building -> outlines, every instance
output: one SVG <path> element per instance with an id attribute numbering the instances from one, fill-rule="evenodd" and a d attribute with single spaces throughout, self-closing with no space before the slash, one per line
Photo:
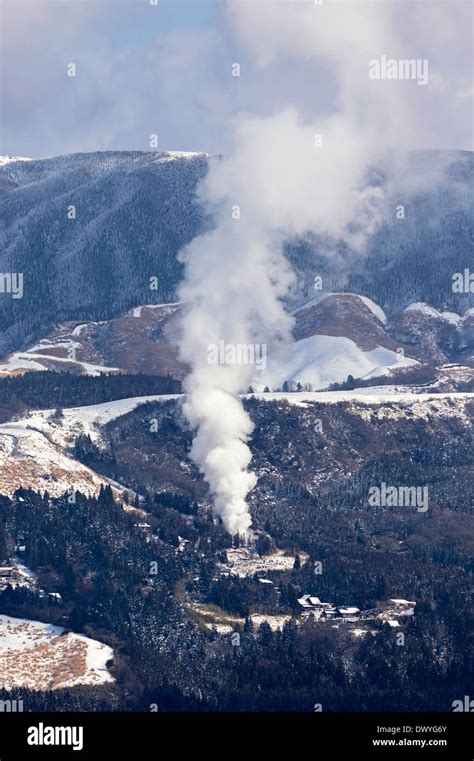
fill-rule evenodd
<path id="1" fill-rule="evenodd" d="M 360 609 L 352 606 L 353 607 L 341 607 L 337 608 L 339 615 L 343 618 L 350 621 L 356 621 L 360 616 Z"/>
<path id="2" fill-rule="evenodd" d="M 60 594 L 56 592 L 51 592 L 49 593 L 48 594 L 48 598 L 53 602 L 58 605 L 62 605 L 62 598 Z"/>
<path id="3" fill-rule="evenodd" d="M 414 608 L 417 602 L 413 601 L 409 601 L 401 598 L 392 598 L 388 600 L 388 604 L 393 606 L 398 609 Z"/>
<path id="4" fill-rule="evenodd" d="M 328 618 L 332 618 L 336 617 L 338 613 L 338 609 L 336 607 L 329 603 L 322 603 L 321 614 L 324 617 Z"/>
<path id="5" fill-rule="evenodd" d="M 411 601 L 401 598 L 392 598 L 387 601 L 387 605 L 391 611 L 395 611 L 398 616 L 409 616 L 414 615 L 414 610 L 416 605 L 416 601 Z"/>
<path id="6" fill-rule="evenodd" d="M 304 595 L 300 598 L 298 598 L 298 602 L 303 609 L 306 610 L 311 610 L 313 607 L 312 602 L 311 604 L 310 599 L 311 595 L 308 594 Z"/>

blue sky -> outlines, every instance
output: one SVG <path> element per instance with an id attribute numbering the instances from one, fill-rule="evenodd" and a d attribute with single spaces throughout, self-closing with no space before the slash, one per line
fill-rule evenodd
<path id="1" fill-rule="evenodd" d="M 265 115 L 294 104 L 305 119 L 334 109 L 337 97 L 334 79 L 325 62 L 294 55 L 291 46 L 263 66 L 239 26 L 239 9 L 251 2 L 258 28 L 260 11 L 272 3 L 285 4 L 291 15 L 297 6 L 313 0 L 158 0 L 158 6 L 151 6 L 149 0 L 2 0 L 0 113 L 1 117 L 0 153 L 39 157 L 79 151 L 108 150 L 148 150 L 150 134 L 158 134 L 160 149 L 193 150 L 216 153 L 228 150 L 228 127 L 233 116 L 241 111 Z M 472 140 L 472 35 L 465 9 L 469 4 L 451 0 L 412 2 L 398 0 L 401 35 L 409 50 L 430 58 L 431 86 L 416 90 L 419 130 L 417 147 L 470 148 Z M 231 77 L 232 62 L 241 63 L 241 78 Z M 67 77 L 67 63 L 76 63 L 76 78 Z M 262 47 L 268 44 L 263 25 L 259 29 Z"/>
<path id="2" fill-rule="evenodd" d="M 112 47 L 116 49 L 136 48 L 150 45 L 157 35 L 164 36 L 180 29 L 204 29 L 212 24 L 218 11 L 218 0 L 158 0 L 157 6 L 151 6 L 147 0 L 117 0 L 103 0 L 104 10 L 101 27 L 110 40 Z M 108 6 L 114 8 L 113 14 L 109 12 Z"/>

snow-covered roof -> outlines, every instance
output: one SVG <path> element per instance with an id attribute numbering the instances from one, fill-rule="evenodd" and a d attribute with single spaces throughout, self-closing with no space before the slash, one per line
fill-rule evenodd
<path id="1" fill-rule="evenodd" d="M 360 609 L 356 607 L 339 607 L 338 609 L 341 614 L 353 615 L 359 613 Z"/>
<path id="2" fill-rule="evenodd" d="M 400 605 L 415 606 L 417 602 L 413 601 L 409 601 L 405 599 L 399 598 L 392 598 L 387 601 L 390 603 L 394 603 L 392 604 Z"/>

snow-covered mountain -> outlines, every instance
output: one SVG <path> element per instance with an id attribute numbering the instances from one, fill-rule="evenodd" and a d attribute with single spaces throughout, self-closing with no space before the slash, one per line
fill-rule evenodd
<path id="1" fill-rule="evenodd" d="M 176 260 L 178 250 L 209 224 L 195 200 L 195 189 L 200 179 L 205 176 L 210 158 L 204 154 L 165 152 L 105 152 L 54 157 L 46 159 L 12 160 L 7 156 L 0 168 L 0 273 L 24 273 L 24 298 L 14 299 L 7 293 L 0 294 L 0 353 L 21 349 L 59 322 L 75 320 L 85 322 L 109 320 L 140 304 L 174 301 L 183 266 Z M 411 153 L 411 177 L 404 177 L 403 186 L 390 188 L 387 200 L 387 221 L 373 238 L 363 258 L 330 242 L 337 256 L 323 255 L 329 245 L 310 236 L 302 240 L 288 242 L 287 253 L 299 276 L 303 297 L 309 300 L 315 275 L 323 277 L 324 291 L 354 291 L 372 299 L 391 315 L 413 302 L 424 301 L 441 310 L 451 309 L 459 313 L 474 305 L 472 293 L 453 294 L 452 275 L 472 265 L 472 153 L 440 151 Z M 398 220 L 393 212 L 401 198 L 406 208 L 405 219 Z M 414 182 L 419 177 L 429 177 L 431 182 Z"/>
<path id="2" fill-rule="evenodd" d="M 72 155 L 40 160 L 10 162 L 0 168 L 0 199 L 1 235 L 0 273 L 24 273 L 24 298 L 14 299 L 8 294 L 0 294 L 0 350 L 19 349 L 27 337 L 33 337 L 43 328 L 64 320 L 98 321 L 116 316 L 139 304 L 172 300 L 183 266 L 176 261 L 177 252 L 201 230 L 204 223 L 201 212 L 193 200 L 196 184 L 207 172 L 207 156 L 202 154 L 118 152 Z"/>

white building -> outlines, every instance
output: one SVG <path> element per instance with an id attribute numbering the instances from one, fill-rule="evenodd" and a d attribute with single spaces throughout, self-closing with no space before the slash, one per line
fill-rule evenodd
<path id="1" fill-rule="evenodd" d="M 360 609 L 356 607 L 339 607 L 337 610 L 340 615 L 344 618 L 355 620 L 359 617 L 360 613 Z"/>

